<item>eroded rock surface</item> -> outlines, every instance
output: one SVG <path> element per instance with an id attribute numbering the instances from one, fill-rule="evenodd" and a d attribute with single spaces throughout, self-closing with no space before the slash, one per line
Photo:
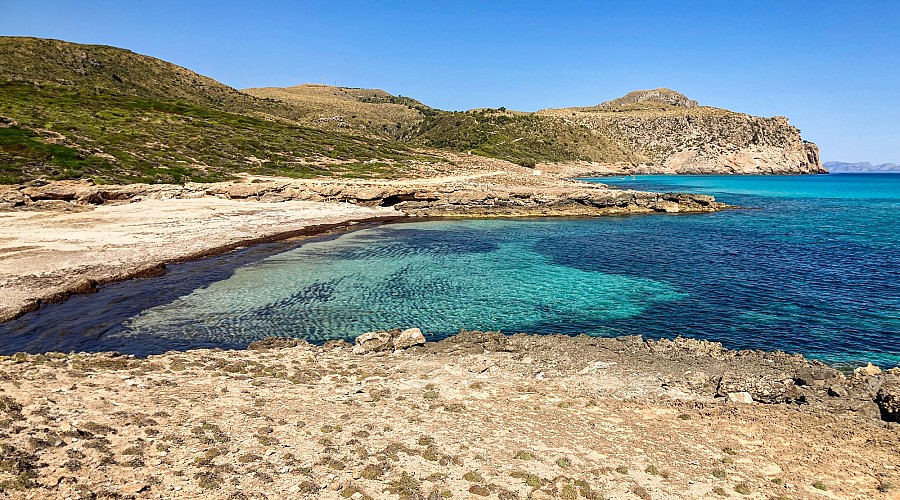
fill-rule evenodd
<path id="1" fill-rule="evenodd" d="M 200 350 L 168 353 L 143 359 L 113 354 L 18 355 L 0 358 L 0 489 L 10 498 L 177 497 L 206 498 L 474 498 L 692 498 L 747 495 L 762 498 L 891 498 L 899 481 L 900 425 L 849 409 L 850 396 L 832 396 L 824 383 L 794 384 L 804 401 L 762 404 L 740 391 L 730 398 L 717 396 L 718 380 L 728 372 L 750 384 L 753 372 L 766 380 L 799 379 L 823 367 L 794 355 L 727 350 L 715 343 L 684 339 L 648 342 L 636 336 L 618 339 L 517 335 L 508 337 L 496 332 L 464 332 L 440 342 L 362 353 L 343 340 L 316 346 L 294 339 L 266 339 L 243 351 Z M 822 380 L 851 388 L 868 380 L 837 373 Z M 885 372 L 879 390 L 892 386 Z"/>

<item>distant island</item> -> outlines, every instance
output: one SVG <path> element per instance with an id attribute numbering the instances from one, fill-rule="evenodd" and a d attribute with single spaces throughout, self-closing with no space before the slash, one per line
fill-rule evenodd
<path id="1" fill-rule="evenodd" d="M 823 167 L 831 173 L 900 173 L 900 164 L 892 163 L 886 163 L 874 165 L 868 162 L 858 162 L 854 163 L 834 161 L 824 162 Z"/>

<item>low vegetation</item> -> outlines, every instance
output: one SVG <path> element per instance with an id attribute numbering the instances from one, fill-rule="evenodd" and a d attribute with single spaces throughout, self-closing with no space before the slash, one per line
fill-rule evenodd
<path id="1" fill-rule="evenodd" d="M 380 140 L 343 135 L 177 102 L 165 102 L 117 95 L 58 85 L 34 86 L 26 83 L 0 82 L 0 115 L 12 123 L 0 130 L 0 183 L 22 182 L 43 176 L 52 179 L 91 178 L 98 182 L 156 182 L 217 181 L 231 178 L 239 172 L 297 177 L 330 176 L 362 177 L 399 175 L 411 161 L 426 161 L 430 158 L 414 152 L 407 146 Z"/>

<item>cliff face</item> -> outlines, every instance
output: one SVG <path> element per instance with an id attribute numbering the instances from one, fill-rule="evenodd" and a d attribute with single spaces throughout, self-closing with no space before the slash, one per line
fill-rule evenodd
<path id="1" fill-rule="evenodd" d="M 677 174 L 792 174 L 825 173 L 819 159 L 817 146 L 802 139 L 800 132 L 783 117 L 763 118 L 728 112 L 709 111 L 701 108 L 699 113 L 688 113 L 680 115 L 645 117 L 605 117 L 598 120 L 586 120 L 590 128 L 596 128 L 617 134 L 645 160 L 633 169 L 639 172 Z"/>
<path id="2" fill-rule="evenodd" d="M 681 94 L 667 88 L 633 92 L 595 106 L 543 110 L 533 113 L 511 112 L 502 108 L 474 110 L 462 113 L 441 113 L 427 117 L 413 131 L 409 140 L 429 146 L 461 150 L 511 161 L 527 166 L 543 163 L 568 162 L 602 164 L 605 171 L 644 173 L 687 174 L 799 174 L 823 172 L 816 145 L 803 140 L 799 130 L 782 117 L 764 118 L 701 105 Z"/>
<path id="3" fill-rule="evenodd" d="M 803 140 L 799 130 L 784 117 L 763 118 L 716 108 L 701 106 L 676 92 L 665 89 L 638 91 L 594 107 L 542 111 L 549 115 L 566 116 L 567 121 L 588 130 L 599 140 L 614 141 L 633 153 L 631 160 L 623 163 L 620 169 L 637 173 L 681 174 L 793 174 L 824 173 L 816 145 Z"/>

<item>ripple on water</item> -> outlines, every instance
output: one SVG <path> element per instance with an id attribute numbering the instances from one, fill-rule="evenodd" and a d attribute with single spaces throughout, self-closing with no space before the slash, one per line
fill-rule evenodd
<path id="1" fill-rule="evenodd" d="M 424 251 L 417 242 L 440 234 L 431 223 L 418 231 L 405 225 L 402 229 L 405 239 L 398 240 L 390 229 L 378 229 L 374 235 L 363 232 L 349 234 L 332 241 L 313 243 L 239 270 L 232 277 L 196 291 L 169 304 L 148 309 L 129 321 L 126 329 L 114 335 L 122 337 L 139 337 L 149 334 L 182 338 L 235 339 L 250 333 L 250 340 L 269 335 L 291 335 L 318 341 L 350 337 L 375 329 L 421 325 L 433 336 L 444 336 L 465 328 L 529 331 L 532 324 L 577 322 L 598 331 L 605 320 L 635 317 L 654 303 L 683 297 L 672 285 L 651 280 L 559 265 L 534 250 L 534 242 L 500 242 L 473 250 L 460 245 L 447 245 L 457 250 L 443 253 L 430 243 Z M 445 240 L 466 235 L 453 229 L 441 237 Z M 359 247 L 369 247 L 372 253 L 360 253 Z"/>

